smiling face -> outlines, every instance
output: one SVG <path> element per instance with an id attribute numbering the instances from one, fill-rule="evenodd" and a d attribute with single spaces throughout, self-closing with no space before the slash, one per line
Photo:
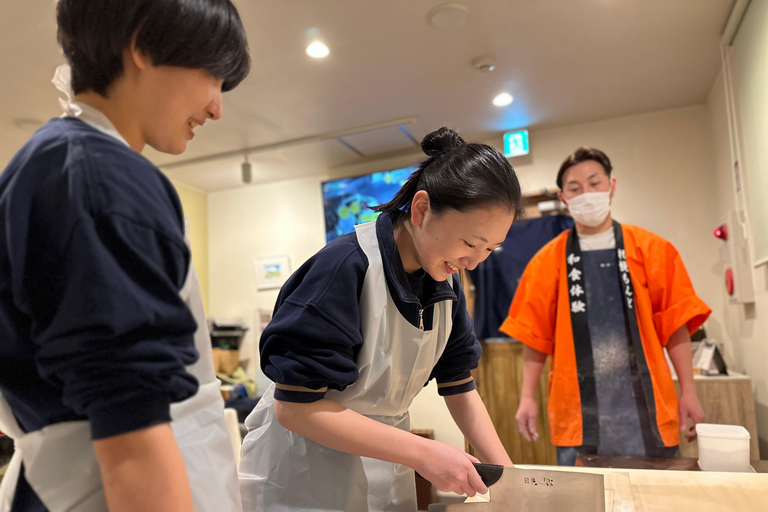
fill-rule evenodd
<path id="1" fill-rule="evenodd" d="M 148 92 L 144 95 L 142 111 L 150 114 L 142 124 L 142 134 L 147 144 L 159 151 L 172 154 L 180 154 L 185 151 L 188 143 L 195 136 L 194 129 L 210 119 L 217 120 L 222 116 L 222 105 L 221 90 L 223 79 L 214 78 L 204 70 L 165 66 L 148 66 L 141 74 L 141 89 Z"/>
<path id="2" fill-rule="evenodd" d="M 222 86 L 225 79 L 214 77 L 205 70 L 161 65 L 157 66 L 153 65 L 151 58 L 137 48 L 134 42 L 123 50 L 124 76 L 117 81 L 121 86 L 115 91 L 130 97 L 132 111 L 126 114 L 137 119 L 138 123 L 136 136 L 140 138 L 138 142 L 142 146 L 146 144 L 161 152 L 179 155 L 185 151 L 188 143 L 195 135 L 194 130 L 210 119 L 217 120 L 222 117 Z"/>
<path id="3" fill-rule="evenodd" d="M 490 255 L 504 240 L 514 219 L 514 213 L 504 206 L 489 206 L 467 211 L 448 210 L 436 215 L 429 207 L 429 197 L 425 191 L 418 191 L 413 199 L 408 230 L 411 243 L 404 247 L 398 243 L 405 270 L 410 273 L 422 268 L 436 281 L 444 281 L 461 269 L 473 269 Z"/>

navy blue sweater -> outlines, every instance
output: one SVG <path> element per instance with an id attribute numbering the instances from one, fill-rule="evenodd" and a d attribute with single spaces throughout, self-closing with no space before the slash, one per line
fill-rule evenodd
<path id="1" fill-rule="evenodd" d="M 274 396 L 282 401 L 309 402 L 324 398 L 324 392 L 301 391 L 296 388 L 343 390 L 358 379 L 357 354 L 363 342 L 359 302 L 368 265 L 368 261 L 353 232 L 334 240 L 300 267 L 281 289 L 272 318 L 260 339 L 261 367 L 265 374 L 278 385 Z M 447 281 L 437 282 L 423 271 L 409 276 L 405 271 L 394 239 L 390 215 L 382 213 L 377 220 L 377 235 L 389 292 L 400 314 L 414 326 L 419 326 L 419 310 L 423 309 L 424 329 L 431 330 L 434 304 L 446 300 L 453 300 L 452 313 L 453 327 L 445 350 L 429 377 L 437 379 L 440 395 L 458 394 L 476 389 L 470 371 L 477 367 L 481 351 L 458 279 L 453 277 L 453 288 Z"/>
<path id="2" fill-rule="evenodd" d="M 169 404 L 196 394 L 198 383 L 184 368 L 199 358 L 192 342 L 197 323 L 179 295 L 191 258 L 184 240 L 182 207 L 170 182 L 146 159 L 117 140 L 72 117 L 48 121 L 15 156 L 0 177 L 0 390 L 24 431 L 31 432 L 62 421 L 89 420 L 93 439 L 105 438 L 170 421 Z M 15 510 L 33 509 L 17 503 Z"/>

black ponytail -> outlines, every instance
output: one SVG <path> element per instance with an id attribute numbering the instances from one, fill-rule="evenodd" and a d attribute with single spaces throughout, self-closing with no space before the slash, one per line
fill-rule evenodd
<path id="1" fill-rule="evenodd" d="M 518 217 L 522 214 L 522 197 L 521 190 L 515 171 L 502 154 L 488 145 L 474 143 L 468 144 L 453 130 L 443 127 L 425 136 L 421 144 L 422 150 L 430 157 L 421 163 L 390 202 L 371 208 L 376 211 L 390 213 L 393 223 L 408 217 L 414 195 L 420 190 L 426 190 L 429 196 L 431 211 L 438 214 L 450 209 L 464 211 L 492 205 L 505 206 Z"/>

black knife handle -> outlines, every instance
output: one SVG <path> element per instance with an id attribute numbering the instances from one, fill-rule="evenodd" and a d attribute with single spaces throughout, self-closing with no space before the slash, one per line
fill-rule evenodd
<path id="1" fill-rule="evenodd" d="M 479 474 L 484 484 L 489 487 L 496 483 L 501 477 L 505 466 L 492 464 L 472 463 Z"/>

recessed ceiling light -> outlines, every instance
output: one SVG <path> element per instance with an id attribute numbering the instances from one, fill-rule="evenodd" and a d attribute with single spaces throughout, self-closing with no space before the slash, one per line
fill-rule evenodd
<path id="1" fill-rule="evenodd" d="M 493 100 L 493 104 L 498 107 L 502 107 L 510 105 L 513 101 L 513 96 L 508 93 L 504 92 L 497 95 Z"/>
<path id="2" fill-rule="evenodd" d="M 476 58 L 472 60 L 471 65 L 477 70 L 483 72 L 489 72 L 494 70 L 496 65 L 495 58 L 490 55 L 484 55 Z"/>
<path id="3" fill-rule="evenodd" d="M 323 43 L 319 41 L 315 41 L 307 46 L 306 51 L 307 55 L 313 58 L 319 59 L 324 58 L 328 56 L 330 52 L 329 48 Z"/>
<path id="4" fill-rule="evenodd" d="M 429 12 L 427 16 L 427 20 L 433 27 L 446 29 L 459 27 L 463 25 L 467 22 L 469 15 L 469 11 L 464 5 L 458 4 L 444 4 L 436 7 Z"/>

